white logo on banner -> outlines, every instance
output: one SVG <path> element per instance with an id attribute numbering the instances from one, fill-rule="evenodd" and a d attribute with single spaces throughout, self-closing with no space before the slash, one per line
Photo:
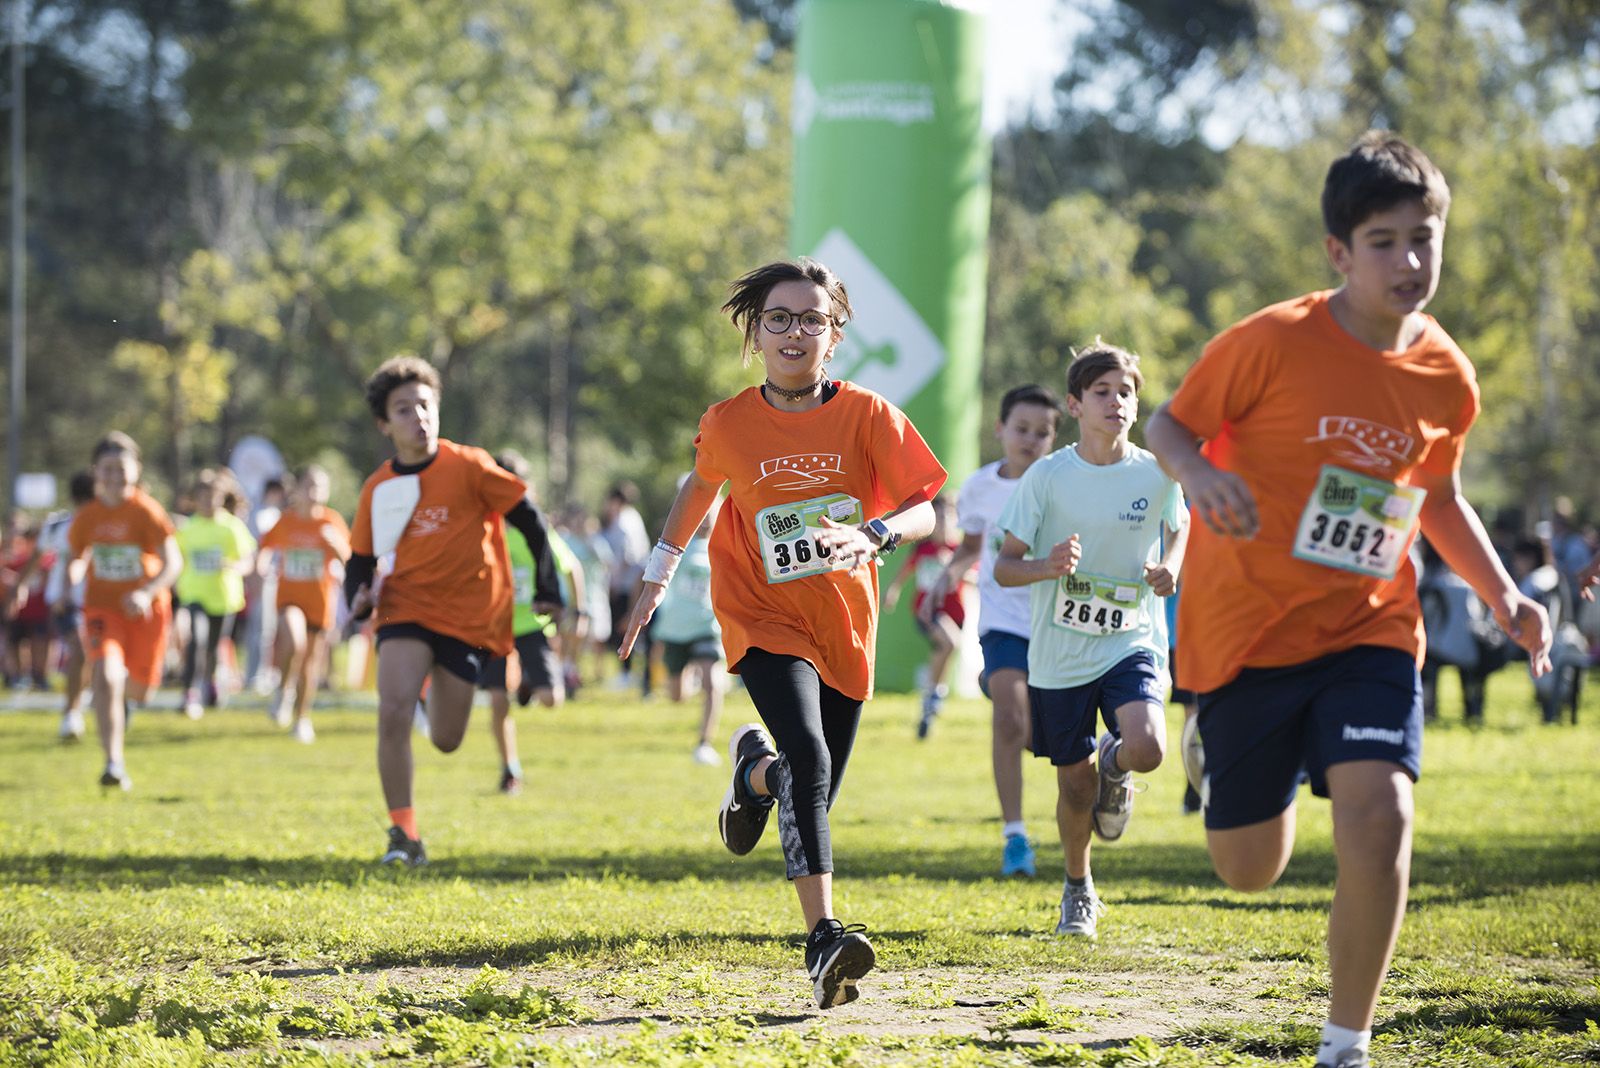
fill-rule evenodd
<path id="1" fill-rule="evenodd" d="M 792 101 L 792 123 L 796 136 L 804 136 L 815 120 L 886 122 L 899 126 L 932 122 L 937 117 L 933 85 L 917 82 L 879 81 L 860 81 L 831 84 L 820 91 L 807 75 L 797 76 Z"/>
<path id="2" fill-rule="evenodd" d="M 936 376 L 948 359 L 944 346 L 894 285 L 841 230 L 835 229 L 826 234 L 810 254 L 846 281 L 855 315 L 835 353 L 830 375 L 876 391 L 897 406 L 904 406 Z"/>

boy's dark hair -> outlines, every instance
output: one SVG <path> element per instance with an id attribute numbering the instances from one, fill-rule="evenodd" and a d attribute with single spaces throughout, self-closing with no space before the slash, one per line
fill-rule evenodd
<path id="1" fill-rule="evenodd" d="M 73 503 L 80 505 L 86 503 L 95 496 L 95 481 L 93 471 L 85 470 L 74 473 L 70 478 L 68 490 L 69 496 Z"/>
<path id="2" fill-rule="evenodd" d="M 388 359 L 369 377 L 365 385 L 365 395 L 368 407 L 376 420 L 387 421 L 387 400 L 392 391 L 401 386 L 413 382 L 419 382 L 429 386 L 437 393 L 441 392 L 441 383 L 437 372 L 433 366 L 425 360 L 410 355 Z"/>
<path id="3" fill-rule="evenodd" d="M 96 463 L 102 456 L 113 453 L 126 453 L 138 462 L 142 459 L 138 444 L 127 434 L 120 431 L 110 431 L 97 441 L 91 453 L 91 464 Z"/>
<path id="4" fill-rule="evenodd" d="M 720 310 L 729 313 L 734 324 L 742 330 L 744 341 L 742 356 L 744 363 L 748 365 L 751 353 L 756 350 L 761 315 L 768 295 L 775 285 L 791 281 L 810 282 L 819 286 L 827 293 L 834 332 L 838 333 L 854 314 L 843 282 L 828 267 L 806 256 L 793 260 L 772 262 L 752 270 L 730 284 L 732 295 Z"/>
<path id="5" fill-rule="evenodd" d="M 1048 388 L 1035 384 L 1026 384 L 1013 388 L 1005 393 L 1000 404 L 1000 423 L 1005 423 L 1013 409 L 1020 404 L 1036 404 L 1046 407 L 1059 415 L 1063 409 L 1058 397 Z"/>
<path id="6" fill-rule="evenodd" d="M 1121 370 L 1133 380 L 1136 390 L 1143 390 L 1144 382 L 1137 355 L 1119 347 L 1104 342 L 1097 337 L 1093 343 L 1076 352 L 1067 374 L 1067 389 L 1070 396 L 1081 400 L 1085 390 L 1103 375 L 1115 370 Z"/>
<path id="7" fill-rule="evenodd" d="M 623 480 L 613 485 L 606 495 L 608 500 L 614 500 L 630 506 L 636 504 L 640 496 L 640 492 L 636 484 L 628 480 Z"/>
<path id="8" fill-rule="evenodd" d="M 1328 170 L 1322 194 L 1321 205 L 1326 232 L 1348 246 L 1355 228 L 1374 214 L 1388 210 L 1408 200 L 1418 200 L 1426 210 L 1444 220 L 1450 205 L 1450 192 L 1443 174 L 1424 153 L 1391 131 L 1371 129 L 1362 135 L 1347 153 L 1334 161 Z"/>

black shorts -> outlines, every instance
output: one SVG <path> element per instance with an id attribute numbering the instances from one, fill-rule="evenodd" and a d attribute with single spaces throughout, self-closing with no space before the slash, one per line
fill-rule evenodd
<path id="1" fill-rule="evenodd" d="M 556 679 L 560 677 L 559 660 L 547 637 L 541 632 L 533 632 L 514 639 L 523 685 L 536 691 L 554 689 Z M 487 690 L 507 690 L 507 657 L 492 657 L 486 665 L 479 681 L 480 688 Z"/>
<path id="2" fill-rule="evenodd" d="M 19 646 L 34 638 L 46 636 L 51 632 L 48 617 L 40 619 L 13 619 L 7 623 L 7 636 L 13 646 Z"/>
<path id="3" fill-rule="evenodd" d="M 391 638 L 409 638 L 422 641 L 430 646 L 436 666 L 442 667 L 463 680 L 476 685 L 485 665 L 491 657 L 488 650 L 470 645 L 462 640 L 433 631 L 419 624 L 402 622 L 379 627 L 376 636 L 377 645 L 381 648 L 383 642 Z"/>
<path id="4" fill-rule="evenodd" d="M 685 642 L 675 642 L 665 641 L 661 642 L 663 663 L 669 673 L 675 675 L 682 672 L 691 662 L 709 662 L 713 664 L 720 662 L 723 657 L 721 641 L 712 635 L 706 635 L 693 641 Z"/>

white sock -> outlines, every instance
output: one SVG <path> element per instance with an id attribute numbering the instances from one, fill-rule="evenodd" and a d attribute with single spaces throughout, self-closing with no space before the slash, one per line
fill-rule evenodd
<path id="1" fill-rule="evenodd" d="M 1319 1061 L 1325 1055 L 1332 1057 L 1352 1048 L 1358 1048 L 1366 1052 L 1370 1047 L 1371 1030 L 1357 1031 L 1326 1022 L 1323 1027 L 1321 1040 L 1318 1051 Z"/>
<path id="2" fill-rule="evenodd" d="M 1008 839 L 1014 836 L 1020 835 L 1025 836 L 1025 825 L 1022 820 L 1005 822 L 1002 829 L 1002 835 L 1003 839 Z"/>

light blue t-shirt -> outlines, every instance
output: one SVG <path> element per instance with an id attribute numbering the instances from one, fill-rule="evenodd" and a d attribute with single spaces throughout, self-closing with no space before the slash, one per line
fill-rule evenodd
<path id="1" fill-rule="evenodd" d="M 1129 444 L 1127 457 L 1114 465 L 1093 465 L 1082 459 L 1074 444 L 1036 462 L 1024 475 L 1000 517 L 999 527 L 1029 545 L 1027 559 L 1039 559 L 1077 532 L 1083 552 L 1076 574 L 1067 580 L 1036 582 L 1030 588 L 1031 626 L 1028 673 L 1030 686 L 1060 690 L 1094 681 L 1136 650 L 1149 651 L 1163 670 L 1167 660 L 1166 612 L 1143 578 L 1144 566 L 1160 560 L 1164 526 L 1177 531 L 1188 520 L 1180 487 L 1163 472 L 1153 454 Z M 1063 624 L 1058 617 L 1064 609 L 1072 614 L 1077 630 Z"/>
<path id="2" fill-rule="evenodd" d="M 707 638 L 720 639 L 721 633 L 713 610 L 710 592 L 711 569 L 708 538 L 698 537 L 691 539 L 654 615 L 651 626 L 651 634 L 654 639 L 677 643 L 689 643 Z"/>

